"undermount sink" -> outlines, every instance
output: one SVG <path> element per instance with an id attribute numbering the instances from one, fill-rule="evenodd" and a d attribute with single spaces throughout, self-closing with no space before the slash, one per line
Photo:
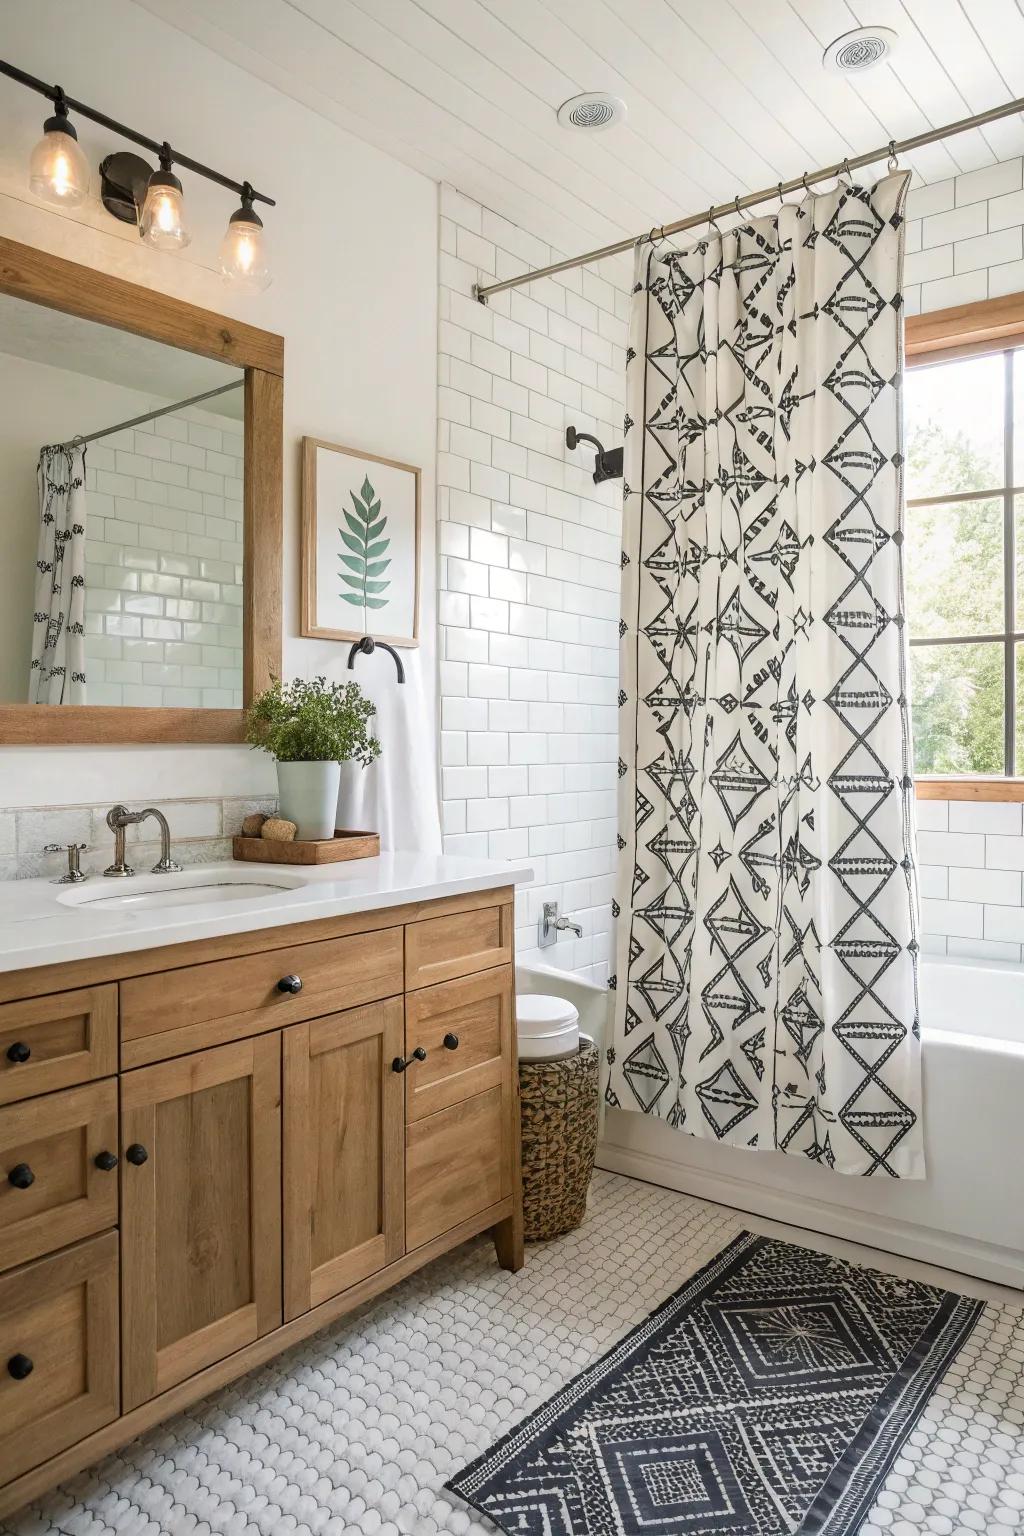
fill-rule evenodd
<path id="1" fill-rule="evenodd" d="M 204 871 L 192 869 L 165 875 L 148 875 L 119 881 L 113 890 L 114 881 L 96 876 L 85 885 L 62 892 L 56 899 L 65 905 L 96 910 L 140 911 L 212 904 L 241 903 L 271 896 L 302 887 L 306 882 L 299 876 L 254 877 L 241 871 L 210 870 Z"/>

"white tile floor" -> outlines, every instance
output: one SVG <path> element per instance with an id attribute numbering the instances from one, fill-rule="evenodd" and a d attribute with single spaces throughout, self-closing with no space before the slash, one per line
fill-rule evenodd
<path id="1" fill-rule="evenodd" d="M 763 1231 L 889 1270 L 982 1296 L 989 1302 L 970 1340 L 934 1394 L 862 1529 L 863 1535 L 1008 1536 L 1024 1527 L 1024 1316 L 1020 1294 L 848 1244 L 821 1239 L 614 1174 L 596 1174 L 587 1221 L 579 1231 L 553 1243 L 528 1247 L 525 1270 L 513 1277 L 496 1268 L 490 1241 L 482 1238 L 445 1257 L 345 1320 L 126 1448 L 8 1525 L 17 1536 L 194 1536 L 341 1536 L 345 1533 L 486 1536 L 494 1530 L 442 1491 L 443 1482 L 621 1337 L 740 1229 Z"/>

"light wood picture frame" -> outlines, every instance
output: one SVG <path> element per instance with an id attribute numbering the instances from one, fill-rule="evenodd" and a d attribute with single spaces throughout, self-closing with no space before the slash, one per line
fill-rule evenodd
<path id="1" fill-rule="evenodd" d="M 301 634 L 305 637 L 355 642 L 367 634 L 401 649 L 419 646 L 422 535 L 421 468 L 314 437 L 302 438 Z"/>

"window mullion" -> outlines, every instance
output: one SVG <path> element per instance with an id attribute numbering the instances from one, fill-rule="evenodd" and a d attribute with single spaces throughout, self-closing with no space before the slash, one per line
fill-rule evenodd
<path id="1" fill-rule="evenodd" d="M 1004 673 L 1005 727 L 1004 750 L 1006 775 L 1014 776 L 1016 769 L 1016 660 L 1013 636 L 1016 629 L 1016 539 L 1013 486 L 1014 478 L 1014 357 L 1012 349 L 1004 352 L 1004 474 L 1003 478 L 1004 570 Z"/>

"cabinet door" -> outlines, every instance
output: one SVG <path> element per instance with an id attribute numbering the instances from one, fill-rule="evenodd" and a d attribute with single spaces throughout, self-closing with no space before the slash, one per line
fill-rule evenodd
<path id="1" fill-rule="evenodd" d="M 290 1319 L 365 1278 L 401 1256 L 404 1250 L 404 1137 L 402 1076 L 391 1069 L 403 1046 L 403 1009 L 400 997 L 295 1026 L 284 1031 L 284 1202 L 285 1316 Z"/>
<path id="2" fill-rule="evenodd" d="M 410 1251 L 496 1205 L 513 1191 L 512 1091 L 509 1079 L 503 1083 L 407 1126 L 407 1174 L 406 1243 Z"/>
<path id="3" fill-rule="evenodd" d="M 5 1483 L 118 1417 L 118 1284 L 117 1235 L 112 1232 L 88 1240 L 0 1277 L 0 1358 L 7 1368 L 0 1370 L 0 1483 Z"/>
<path id="4" fill-rule="evenodd" d="M 122 1078 L 122 1216 L 123 1395 L 125 1412 L 281 1324 L 280 1172 L 280 1035 L 275 1033 L 125 1073 Z"/>

